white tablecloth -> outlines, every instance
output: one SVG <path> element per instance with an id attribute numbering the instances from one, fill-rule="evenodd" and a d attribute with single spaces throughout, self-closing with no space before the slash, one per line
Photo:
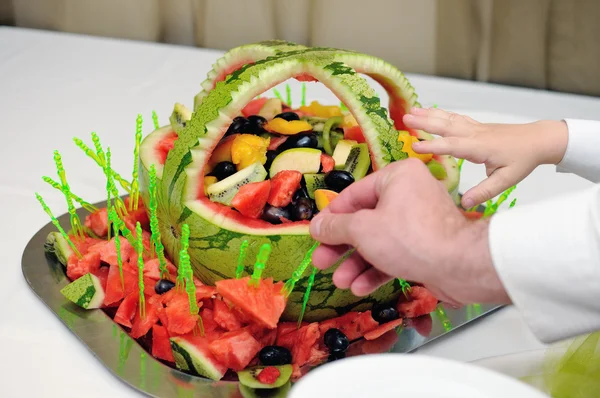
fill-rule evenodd
<path id="1" fill-rule="evenodd" d="M 21 273 L 20 262 L 23 249 L 32 235 L 49 220 L 35 199 L 33 191 L 40 192 L 57 215 L 66 212 L 66 204 L 60 193 L 47 186 L 40 178 L 44 175 L 55 176 L 52 152 L 56 148 L 61 151 L 70 184 L 74 192 L 91 202 L 104 199 L 104 178 L 101 170 L 75 147 L 71 140 L 75 136 L 89 140 L 89 133 L 95 130 L 112 151 L 114 168 L 126 174 L 131 170 L 136 114 L 142 113 L 150 128 L 152 110 L 157 110 L 162 123 L 166 125 L 174 103 L 181 102 L 191 107 L 193 99 L 213 62 L 221 53 L 211 50 L 114 40 L 0 27 L 0 111 L 4 143 L 0 148 L 2 163 L 0 183 L 3 223 L 0 229 L 2 277 L 0 316 L 0 365 L 1 395 L 8 397 L 50 396 L 73 397 L 140 396 L 108 372 L 61 323 L 30 290 Z M 443 108 L 461 111 L 485 121 L 525 121 L 541 118 L 600 118 L 600 99 L 423 76 L 409 76 L 424 105 L 437 104 Z M 540 347 L 514 308 L 506 308 L 421 349 L 422 353 L 465 361 Z M 587 182 L 575 176 L 555 174 L 553 167 L 543 167 L 521 184 L 515 193 L 521 203 L 528 203 L 567 191 L 588 186 Z M 465 165 L 461 189 L 467 189 L 485 176 L 480 166 Z M 328 97 L 326 90 L 310 89 L 311 97 Z"/>

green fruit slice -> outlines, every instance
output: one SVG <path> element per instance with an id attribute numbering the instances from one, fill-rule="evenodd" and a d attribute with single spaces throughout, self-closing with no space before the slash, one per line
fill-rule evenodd
<path id="1" fill-rule="evenodd" d="M 58 232 L 50 232 L 47 237 L 44 246 L 46 252 L 53 255 L 57 258 L 60 263 L 66 266 L 69 258 L 74 252 L 69 245 L 66 239 Z"/>
<path id="2" fill-rule="evenodd" d="M 269 173 L 271 178 L 281 171 L 286 170 L 296 170 L 303 174 L 312 173 L 318 173 L 321 163 L 321 151 L 313 148 L 293 148 L 285 151 L 278 155 L 273 161 Z"/>
<path id="3" fill-rule="evenodd" d="M 349 153 L 344 166 L 344 170 L 350 172 L 354 177 L 355 181 L 359 180 L 366 176 L 370 166 L 370 157 L 368 148 L 366 144 L 355 144 L 351 149 Z"/>
<path id="4" fill-rule="evenodd" d="M 340 140 L 337 144 L 334 151 L 332 156 L 335 162 L 335 168 L 340 170 L 344 169 L 347 160 L 351 150 L 358 142 L 351 140 Z"/>
<path id="5" fill-rule="evenodd" d="M 308 194 L 311 199 L 315 199 L 315 190 L 322 189 L 326 188 L 325 179 L 325 174 L 305 174 L 304 177 Z"/>
<path id="6" fill-rule="evenodd" d="M 177 103 L 174 108 L 174 110 L 170 118 L 171 125 L 174 130 L 178 133 L 182 130 L 191 119 L 192 115 L 192 111 L 188 109 L 188 108 L 181 104 Z"/>
<path id="7" fill-rule="evenodd" d="M 72 282 L 61 290 L 63 296 L 77 305 L 85 309 L 95 309 L 100 307 L 104 301 L 105 293 L 100 281 L 95 275 L 88 273 Z"/>
<path id="8" fill-rule="evenodd" d="M 238 376 L 240 383 L 248 387 L 256 389 L 272 389 L 281 387 L 289 381 L 293 371 L 292 365 L 288 364 L 287 365 L 273 366 L 269 366 L 279 369 L 280 374 L 276 381 L 272 384 L 262 384 L 257 378 L 261 371 L 268 367 L 266 366 L 258 366 L 238 372 Z"/>
<path id="9" fill-rule="evenodd" d="M 443 180 L 443 179 L 447 178 L 447 174 L 446 170 L 442 164 L 434 160 L 432 160 L 427 163 L 427 166 L 430 171 L 435 178 L 439 180 Z"/>

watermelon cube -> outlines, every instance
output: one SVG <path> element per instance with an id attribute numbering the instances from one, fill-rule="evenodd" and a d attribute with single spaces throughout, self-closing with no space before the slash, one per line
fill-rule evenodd
<path id="1" fill-rule="evenodd" d="M 235 371 L 240 371 L 244 369 L 258 353 L 262 348 L 261 344 L 257 341 L 247 329 L 241 329 L 239 330 L 225 333 L 220 337 L 209 344 L 209 348 L 211 352 L 220 363 Z"/>
<path id="2" fill-rule="evenodd" d="M 243 328 L 240 322 L 232 312 L 229 308 L 227 304 L 221 300 L 213 300 L 214 308 L 214 321 L 222 328 L 226 330 L 231 331 L 237 330 Z"/>
<path id="3" fill-rule="evenodd" d="M 170 362 L 175 362 L 172 350 L 168 333 L 165 327 L 156 324 L 152 326 L 152 355 L 157 358 Z"/>

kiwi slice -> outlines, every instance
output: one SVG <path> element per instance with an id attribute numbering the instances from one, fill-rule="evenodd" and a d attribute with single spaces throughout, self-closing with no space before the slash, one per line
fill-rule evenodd
<path id="1" fill-rule="evenodd" d="M 258 115 L 266 119 L 267 121 L 272 119 L 278 114 L 282 113 L 282 101 L 277 98 L 269 98 L 264 104 L 259 111 Z"/>
<path id="2" fill-rule="evenodd" d="M 447 176 L 447 172 L 443 165 L 435 160 L 431 160 L 426 164 L 429 169 L 431 173 L 436 179 L 441 180 L 445 179 Z"/>
<path id="3" fill-rule="evenodd" d="M 271 165 L 270 172 L 271 177 L 275 176 L 278 172 L 285 170 L 295 170 L 301 172 L 302 174 L 311 173 L 318 173 L 321 165 L 321 151 L 313 148 L 293 148 L 284 151 L 277 156 L 273 161 Z"/>
<path id="4" fill-rule="evenodd" d="M 327 118 L 308 116 L 310 117 L 306 117 L 300 118 L 303 120 L 310 124 L 311 124 L 313 132 L 318 133 L 322 132 L 326 121 L 327 121 Z"/>
<path id="5" fill-rule="evenodd" d="M 191 119 L 192 115 L 192 111 L 180 103 L 176 103 L 172 114 L 170 118 L 171 125 L 174 130 L 179 134 L 181 130 L 186 127 L 187 122 Z"/>
<path id="6" fill-rule="evenodd" d="M 254 389 L 246 386 L 242 384 L 239 384 L 239 389 L 242 397 L 247 398 L 283 398 L 287 397 L 291 388 L 291 382 L 289 381 L 281 387 L 274 389 Z"/>
<path id="7" fill-rule="evenodd" d="M 351 140 L 340 140 L 336 145 L 332 156 L 335 162 L 335 169 L 344 169 L 349 154 L 352 149 L 358 142 Z"/>
<path id="8" fill-rule="evenodd" d="M 326 188 L 325 179 L 325 174 L 316 174 L 310 173 L 308 174 L 304 174 L 304 178 L 306 185 L 306 187 L 308 194 L 311 199 L 315 199 L 315 190 L 322 189 Z"/>
<path id="9" fill-rule="evenodd" d="M 264 181 L 267 176 L 267 172 L 264 167 L 260 162 L 255 162 L 249 166 L 222 180 L 207 187 L 206 191 L 210 200 L 230 206 L 234 197 L 242 186 L 250 183 Z"/>
<path id="10" fill-rule="evenodd" d="M 369 150 L 367 144 L 362 143 L 353 145 L 349 153 L 344 166 L 344 170 L 350 172 L 354 177 L 355 181 L 359 180 L 366 176 L 370 166 L 370 159 Z"/>
<path id="11" fill-rule="evenodd" d="M 293 371 L 292 365 L 286 364 L 287 365 L 271 366 L 258 366 L 238 372 L 239 382 L 245 386 L 256 389 L 273 389 L 281 387 L 289 381 Z M 258 375 L 267 367 L 274 367 L 278 369 L 280 374 L 273 384 L 264 384 L 257 379 Z"/>

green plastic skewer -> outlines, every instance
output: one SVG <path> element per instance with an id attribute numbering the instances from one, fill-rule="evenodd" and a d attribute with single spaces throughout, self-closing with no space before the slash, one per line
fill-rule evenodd
<path id="1" fill-rule="evenodd" d="M 114 209 L 110 209 L 108 213 L 109 219 L 115 227 L 115 235 L 114 239 L 117 256 L 117 262 L 119 270 L 119 274 L 123 291 L 125 291 L 124 281 L 123 268 L 123 263 L 121 253 L 120 237 L 116 229 L 117 224 L 118 226 L 118 221 L 115 220 L 119 218 L 118 217 Z"/>
<path id="2" fill-rule="evenodd" d="M 132 180 L 130 196 L 130 211 L 134 211 L 138 209 L 139 195 L 139 183 L 138 179 L 139 169 L 139 149 L 141 142 L 142 136 L 143 118 L 139 113 L 136 120 L 136 132 L 135 136 L 134 157 L 134 162 L 132 176 Z"/>
<path id="3" fill-rule="evenodd" d="M 271 250 L 271 246 L 265 243 L 261 246 L 257 255 L 256 260 L 254 267 L 253 273 L 251 276 L 249 283 L 252 285 L 257 286 L 260 282 L 261 277 L 264 269 L 268 260 Z"/>
<path id="4" fill-rule="evenodd" d="M 135 248 L 137 244 L 137 242 L 131 231 L 126 227 L 124 223 L 118 216 L 118 215 L 113 207 L 113 212 L 115 215 L 113 218 L 113 224 L 116 229 L 115 231 L 115 235 L 117 235 L 117 231 L 120 231 L 123 236 L 127 239 L 131 246 Z"/>
<path id="5" fill-rule="evenodd" d="M 166 260 L 164 253 L 164 248 L 159 227 L 157 213 L 157 197 L 156 174 L 156 169 L 153 163 L 150 168 L 149 177 L 149 202 L 150 222 L 152 246 L 153 246 L 159 261 L 159 267 L 161 279 L 167 279 L 169 276 Z"/>
<path id="6" fill-rule="evenodd" d="M 494 211 L 498 211 L 497 210 L 502 203 L 507 200 L 507 199 L 510 195 L 516 188 L 516 185 L 514 185 L 506 190 L 504 193 L 502 193 L 496 202 L 493 206 L 494 207 Z"/>
<path id="7" fill-rule="evenodd" d="M 109 153 L 105 154 L 103 150 L 98 137 L 93 132 L 92 134 L 94 143 L 96 150 L 96 155 L 102 162 L 104 172 L 107 179 L 107 190 L 110 190 L 111 195 L 114 199 L 114 205 L 116 209 L 119 216 L 124 218 L 127 214 L 127 210 L 125 205 L 119 195 L 118 190 L 114 182 L 114 176 L 112 172 L 110 154 L 110 148 L 107 148 Z"/>
<path id="8" fill-rule="evenodd" d="M 244 269 L 244 262 L 246 257 L 248 246 L 249 244 L 247 240 L 244 240 L 241 245 L 238 260 L 238 262 L 236 270 L 236 279 L 240 279 L 243 273 Z"/>
<path id="9" fill-rule="evenodd" d="M 74 244 L 68 235 L 64 230 L 58 221 L 52 213 L 50 209 L 45 202 L 40 194 L 36 192 L 35 194 L 37 199 L 46 213 L 49 215 L 54 226 L 55 226 L 74 252 L 79 258 L 83 257 Z"/>
<path id="10" fill-rule="evenodd" d="M 300 279 L 308 267 L 312 262 L 312 255 L 315 249 L 318 247 L 319 243 L 317 242 L 306 252 L 305 256 L 300 264 L 294 271 L 291 278 L 284 284 L 283 290 L 285 297 L 289 296 L 295 287 L 295 285 Z"/>
<path id="11" fill-rule="evenodd" d="M 70 221 L 72 230 L 74 235 L 78 237 L 83 239 L 85 236 L 81 222 L 72 201 L 70 193 L 70 188 L 66 178 L 66 173 L 62 162 L 62 158 L 58 150 L 54 150 L 54 159 L 56 166 L 60 182 L 61 180 L 62 191 L 67 201 L 68 211 L 70 215 Z"/>
<path id="12" fill-rule="evenodd" d="M 410 284 L 405 280 L 400 278 L 397 279 L 400 285 L 402 291 L 404 295 L 407 299 L 409 299 L 411 291 L 412 291 Z"/>
<path id="13" fill-rule="evenodd" d="M 144 289 L 145 289 L 143 277 L 144 263 L 143 256 L 143 252 L 142 229 L 139 220 L 136 224 L 136 235 L 137 241 L 135 247 L 138 259 L 138 277 L 139 297 L 139 301 L 140 316 L 143 320 L 146 315 L 146 311 Z"/>
<path id="14" fill-rule="evenodd" d="M 292 107 L 292 99 L 291 88 L 289 84 L 286 84 L 286 103 L 291 109 Z"/>
<path id="15" fill-rule="evenodd" d="M 517 201 L 517 198 L 514 198 L 510 204 L 509 207 L 509 209 L 514 207 Z"/>
<path id="16" fill-rule="evenodd" d="M 283 98 L 279 91 L 277 89 L 273 89 L 273 92 L 275 96 L 283 102 Z"/>
<path id="17" fill-rule="evenodd" d="M 446 332 L 452 330 L 453 326 L 445 311 L 442 306 L 442 304 L 438 304 L 435 311 L 436 314 L 439 318 L 442 323 L 443 327 Z"/>
<path id="18" fill-rule="evenodd" d="M 152 118 L 155 130 L 158 130 L 160 127 L 157 113 L 153 109 L 152 114 Z"/>
<path id="19" fill-rule="evenodd" d="M 303 302 L 302 306 L 301 313 L 298 320 L 298 326 L 296 327 L 300 328 L 302 323 L 303 317 L 304 316 L 307 305 L 309 298 L 316 274 L 319 270 L 315 267 L 313 267 L 313 269 L 307 283 L 307 287 L 303 298 Z"/>
<path id="20" fill-rule="evenodd" d="M 187 267 L 191 265 L 189 265 L 189 257 L 187 252 L 189 245 L 189 235 L 190 233 L 188 224 L 183 224 L 182 228 L 181 237 L 181 245 L 179 266 L 178 271 L 178 275 L 176 279 L 176 288 L 183 290 L 185 287 L 185 281 L 187 274 Z"/>
<path id="21" fill-rule="evenodd" d="M 301 86 L 301 106 L 306 106 L 306 83 L 303 82 Z"/>
<path id="22" fill-rule="evenodd" d="M 105 187 L 106 187 L 107 197 L 107 211 L 109 215 L 113 207 L 112 206 L 111 194 L 112 188 L 111 181 L 109 175 L 109 173 L 105 172 L 107 179 Z M 107 148 L 106 157 L 106 170 L 110 170 L 111 166 L 111 153 L 110 148 Z M 109 241 L 111 238 L 111 226 L 112 220 L 109 218 L 107 238 Z"/>
<path id="23" fill-rule="evenodd" d="M 79 138 L 76 137 L 72 139 L 75 142 L 76 146 L 83 150 L 86 155 L 95 161 L 98 165 L 104 169 L 105 165 L 102 159 L 99 159 L 95 153 Z M 130 183 L 121 177 L 116 171 L 112 170 L 113 177 L 119 182 L 123 189 L 125 189 L 128 193 L 130 190 Z"/>
<path id="24" fill-rule="evenodd" d="M 98 210 L 98 208 L 89 203 L 85 201 L 80 197 L 70 191 L 69 194 L 71 198 L 80 204 L 83 208 L 92 213 Z M 50 185 L 54 188 L 58 190 L 62 190 L 61 184 L 57 182 L 51 178 L 47 176 L 43 176 L 42 178 L 44 182 L 48 183 Z"/>
<path id="25" fill-rule="evenodd" d="M 340 109 L 345 112 L 346 111 L 348 111 L 348 109 L 343 102 L 340 102 Z"/>

